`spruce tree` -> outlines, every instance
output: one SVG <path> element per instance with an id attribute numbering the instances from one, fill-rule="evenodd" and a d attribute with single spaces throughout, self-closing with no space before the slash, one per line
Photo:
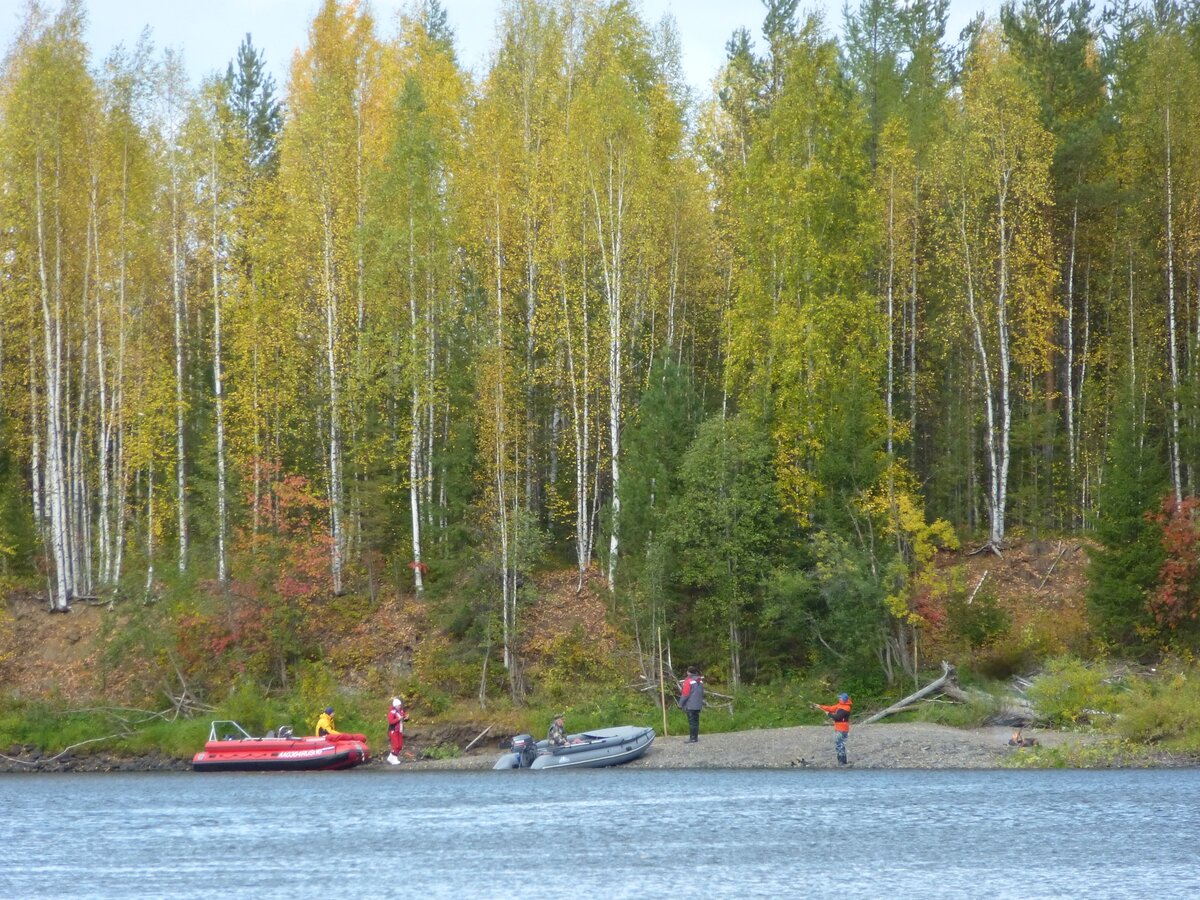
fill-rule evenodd
<path id="1" fill-rule="evenodd" d="M 1144 423 L 1138 420 L 1134 402 L 1126 399 L 1117 411 L 1108 451 L 1107 475 L 1098 493 L 1099 516 L 1095 526 L 1099 548 L 1092 553 L 1087 598 L 1098 632 L 1109 642 L 1132 642 L 1140 626 L 1148 623 L 1146 598 L 1155 585 L 1163 559 L 1160 526 L 1147 514 L 1157 508 L 1159 497 L 1166 488 L 1165 474 L 1161 460 L 1149 442 Z"/>

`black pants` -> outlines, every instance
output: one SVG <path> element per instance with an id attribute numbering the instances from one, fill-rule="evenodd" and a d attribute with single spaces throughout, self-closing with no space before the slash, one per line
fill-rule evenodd
<path id="1" fill-rule="evenodd" d="M 689 739 L 693 741 L 698 740 L 700 714 L 701 710 L 698 709 L 685 709 L 689 726 Z"/>

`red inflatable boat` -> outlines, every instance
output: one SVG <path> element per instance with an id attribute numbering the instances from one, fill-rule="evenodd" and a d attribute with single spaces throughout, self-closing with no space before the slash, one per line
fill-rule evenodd
<path id="1" fill-rule="evenodd" d="M 324 737 L 298 737 L 293 735 L 290 727 L 281 727 L 278 734 L 270 732 L 265 737 L 252 737 L 235 721 L 213 721 L 204 750 L 193 756 L 193 770 L 198 771 L 308 771 L 347 769 L 368 761 L 371 757 L 366 743 L 359 740 L 344 740 L 332 741 Z"/>

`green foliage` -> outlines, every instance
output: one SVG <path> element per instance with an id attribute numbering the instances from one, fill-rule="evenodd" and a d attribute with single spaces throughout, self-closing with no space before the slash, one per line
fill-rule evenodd
<path id="1" fill-rule="evenodd" d="M 1039 714 L 1056 725 L 1074 725 L 1088 723 L 1099 717 L 1110 715 L 1115 709 L 1118 695 L 1114 688 L 1106 683 L 1107 672 L 1102 666 L 1088 663 L 1074 657 L 1061 657 L 1048 662 L 1045 672 L 1035 679 L 1028 692 L 1028 697 Z"/>
<path id="2" fill-rule="evenodd" d="M 977 649 L 1006 633 L 1011 624 L 1011 617 L 1000 605 L 993 592 L 982 591 L 971 599 L 958 592 L 946 602 L 946 625 L 952 635 L 964 641 L 971 649 Z"/>
<path id="3" fill-rule="evenodd" d="M 810 620 L 821 643 L 839 669 L 865 675 L 876 670 L 874 655 L 888 620 L 884 586 L 873 572 L 868 555 L 859 547 L 836 533 L 818 532 L 810 539 L 815 564 L 811 575 L 814 591 L 811 599 Z"/>
<path id="4" fill-rule="evenodd" d="M 740 417 L 733 419 L 714 418 L 703 425 L 684 457 L 681 468 L 681 491 L 672 507 L 670 533 L 680 582 L 694 590 L 691 599 L 692 627 L 713 634 L 727 634 L 730 625 L 754 620 L 783 537 L 788 533 L 775 489 L 769 435 L 752 418 Z M 727 653 L 733 648 L 721 647 Z"/>
<path id="5" fill-rule="evenodd" d="M 286 709 L 279 701 L 268 698 L 260 686 L 252 681 L 246 680 L 239 684 L 220 705 L 214 718 L 227 718 L 236 721 L 252 735 L 260 735 L 283 724 L 293 724 L 289 721 L 283 721 L 287 714 Z"/>
<path id="6" fill-rule="evenodd" d="M 1135 679 L 1129 691 L 1121 696 L 1115 726 L 1116 732 L 1129 741 L 1158 745 L 1169 750 L 1200 753 L 1200 671 L 1194 666 L 1167 668 L 1159 677 Z"/>
<path id="7" fill-rule="evenodd" d="M 1148 442 L 1144 424 L 1136 418 L 1134 404 L 1126 399 L 1118 408 L 1112 439 L 1109 444 L 1107 475 L 1099 490 L 1098 502 L 1099 510 L 1095 531 L 1099 547 L 1092 553 L 1089 571 L 1088 602 L 1101 636 L 1114 643 L 1125 644 L 1135 641 L 1138 629 L 1148 623 L 1146 605 L 1149 594 L 1156 584 L 1164 556 L 1160 537 L 1162 528 L 1148 515 L 1155 509 L 1164 485 L 1165 474 L 1159 458 Z"/>
<path id="8" fill-rule="evenodd" d="M 460 749 L 456 744 L 450 743 L 440 743 L 422 749 L 420 758 L 437 760 L 457 758 L 460 754 Z"/>
<path id="9" fill-rule="evenodd" d="M 1002 763 L 1006 768 L 1031 769 L 1096 768 L 1137 767 L 1154 765 L 1155 759 L 1150 749 L 1143 746 L 1121 741 L 1106 740 L 1093 743 L 1074 743 L 1058 747 L 1037 746 L 1019 749 L 1003 758 Z"/>
<path id="10" fill-rule="evenodd" d="M 547 661 L 529 670 L 530 676 L 536 680 L 539 690 L 555 701 L 566 700 L 576 693 L 581 682 L 588 684 L 592 691 L 616 690 L 622 682 L 622 674 L 616 659 L 586 633 L 582 625 L 578 625 L 570 631 L 555 638 L 543 654 Z"/>
<path id="11" fill-rule="evenodd" d="M 0 474 L 0 597 L 8 596 L 8 592 L 15 576 L 32 574 L 36 536 L 23 482 L 23 473 L 19 466 L 15 465 L 9 445 L 10 423 L 7 415 L 0 410 Z"/>

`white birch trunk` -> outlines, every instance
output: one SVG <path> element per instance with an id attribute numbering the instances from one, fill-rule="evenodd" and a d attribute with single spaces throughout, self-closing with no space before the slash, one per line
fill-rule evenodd
<path id="1" fill-rule="evenodd" d="M 415 276 L 416 263 L 413 215 L 409 214 L 409 256 L 408 267 L 410 327 L 409 342 L 410 354 L 409 377 L 411 381 L 410 437 L 409 446 L 409 485 L 414 585 L 417 595 L 423 594 L 423 584 L 421 546 L 421 503 L 422 473 L 419 459 L 422 448 L 422 422 L 421 393 L 419 388 L 422 366 L 422 357 L 418 333 L 420 324 L 417 310 Z"/>
<path id="2" fill-rule="evenodd" d="M 46 407 L 45 424 L 46 460 L 45 491 L 48 508 L 50 547 L 53 564 L 53 588 L 50 600 L 51 610 L 69 611 L 72 588 L 68 557 L 65 486 L 62 455 L 61 394 L 60 389 L 61 367 L 61 307 L 55 290 L 55 312 L 51 313 L 51 288 L 46 266 L 46 244 L 41 176 L 41 156 L 39 151 L 36 162 L 36 218 L 38 253 L 39 281 L 43 323 L 43 360 Z"/>
<path id="3" fill-rule="evenodd" d="M 1007 309 L 1009 280 L 1008 247 L 1009 236 L 1007 230 L 1006 209 L 1010 172 L 1005 171 L 1001 178 L 998 207 L 999 241 L 999 280 L 996 309 L 998 336 L 1001 421 L 999 457 L 999 472 L 993 474 L 992 490 L 994 506 L 991 531 L 991 542 L 995 548 L 1002 544 L 1005 534 L 1007 483 L 1011 454 L 1010 446 L 1012 409 L 1010 379 L 1011 362 L 1010 353 L 1010 339 Z"/>
<path id="4" fill-rule="evenodd" d="M 620 520 L 620 439 L 622 408 L 622 345 L 623 231 L 625 223 L 625 163 L 621 154 L 610 145 L 608 151 L 608 169 L 603 200 L 593 178 L 592 189 L 597 236 L 601 251 L 603 279 L 608 317 L 609 345 L 609 432 L 612 486 L 612 507 L 607 582 L 610 592 L 615 590 L 619 548 Z"/>
<path id="5" fill-rule="evenodd" d="M 915 178 L 913 190 L 913 213 L 912 236 L 910 251 L 909 318 L 908 335 L 909 344 L 908 355 L 908 390 L 909 394 L 910 440 L 915 447 L 917 439 L 917 386 L 918 306 L 918 265 L 920 190 L 919 179 Z"/>
<path id="6" fill-rule="evenodd" d="M 107 585 L 116 586 L 122 572 L 128 481 L 124 450 L 124 418 L 123 395 L 127 342 L 126 296 L 127 284 L 127 235 L 129 180 L 128 148 L 126 144 L 122 150 L 121 212 L 118 236 L 119 252 L 117 286 L 117 339 L 115 371 L 113 378 L 113 387 L 108 416 L 107 452 L 111 461 L 111 489 L 114 495 L 112 503 L 111 549 L 109 566 L 103 580 Z"/>
<path id="7" fill-rule="evenodd" d="M 219 194 L 218 185 L 219 173 L 215 141 L 210 156 L 211 200 L 211 241 L 212 266 L 211 277 L 213 312 L 213 381 L 216 440 L 217 490 L 217 574 L 219 585 L 227 586 L 229 578 L 227 555 L 228 526 L 224 406 L 222 335 L 222 291 L 220 273 L 220 239 L 218 227 Z"/>
<path id="8" fill-rule="evenodd" d="M 329 425 L 329 485 L 331 528 L 331 570 L 334 594 L 341 594 L 343 589 L 344 541 L 342 522 L 341 440 L 339 426 L 339 380 L 336 357 L 338 316 L 334 264 L 332 212 L 326 204 L 323 216 L 323 249 L 326 334 L 326 358 L 329 383 L 330 416 Z"/>
<path id="9" fill-rule="evenodd" d="M 39 416 L 36 376 L 36 355 L 35 330 L 31 328 L 29 334 L 29 345 L 28 352 L 29 374 L 31 454 L 31 494 L 33 521 L 40 539 L 45 543 L 48 537 L 46 530 L 47 511 L 44 500 L 41 436 L 42 428 Z"/>
<path id="10" fill-rule="evenodd" d="M 126 510 L 128 487 L 128 474 L 125 454 L 123 393 L 127 343 L 126 297 L 127 281 L 127 254 L 125 242 L 125 205 L 127 201 L 127 179 L 123 184 L 120 262 L 117 288 L 118 316 L 117 359 L 111 414 L 112 433 L 115 444 L 115 457 L 113 461 L 113 471 L 116 482 L 113 523 L 113 562 L 107 582 L 113 585 L 118 583 L 122 572 Z"/>
<path id="11" fill-rule="evenodd" d="M 259 355 L 257 342 L 252 349 L 252 377 L 253 441 L 254 446 L 253 481 L 252 535 L 258 535 L 260 528 L 260 508 L 262 501 L 262 453 L 261 426 L 261 409 L 259 393 Z"/>
<path id="12" fill-rule="evenodd" d="M 504 397 L 504 377 L 502 363 L 504 344 L 504 323 L 502 280 L 503 258 L 500 228 L 500 208 L 497 200 L 495 212 L 495 248 L 496 338 L 497 372 L 494 390 L 495 406 L 495 448 L 493 460 L 495 468 L 496 500 L 501 557 L 503 662 L 507 671 L 512 672 L 515 661 L 512 648 L 515 626 L 515 606 L 509 609 L 513 599 L 510 595 L 509 562 L 509 526 L 507 502 Z"/>
<path id="13" fill-rule="evenodd" d="M 1180 383 L 1175 292 L 1174 261 L 1175 249 L 1174 244 L 1172 146 L 1170 106 L 1165 111 L 1166 168 L 1165 179 L 1166 207 L 1166 273 L 1169 370 L 1171 383 L 1172 430 L 1171 435 L 1171 476 L 1176 503 L 1181 503 L 1183 496 L 1180 451 Z"/>
<path id="14" fill-rule="evenodd" d="M 155 551 L 154 538 L 154 465 L 152 457 L 148 465 L 147 483 L 147 505 L 146 524 L 147 532 L 146 545 L 147 561 L 145 591 L 145 596 L 149 599 L 152 595 L 154 576 L 154 555 Z"/>
<path id="15" fill-rule="evenodd" d="M 895 275 L 895 172 L 893 167 L 889 176 L 889 189 L 887 209 L 887 226 L 888 260 L 886 282 L 887 359 L 886 392 L 885 399 L 887 423 L 886 451 L 890 460 L 894 453 L 894 396 L 895 350 L 895 299 L 894 295 Z"/>
<path id="16" fill-rule="evenodd" d="M 566 283 L 565 273 L 560 275 L 564 338 L 571 403 L 571 423 L 575 462 L 575 544 L 580 588 L 585 573 L 590 563 L 591 544 L 589 531 L 590 513 L 588 477 L 589 471 L 588 459 L 590 438 L 588 419 L 589 375 L 588 352 L 588 313 L 585 275 L 581 306 L 582 332 L 582 380 L 577 369 Z"/>
<path id="17" fill-rule="evenodd" d="M 1075 400 L 1077 413 L 1075 417 L 1076 427 L 1075 445 L 1079 448 L 1082 431 L 1082 414 L 1088 381 L 1088 365 L 1090 350 L 1090 259 L 1085 269 L 1085 274 L 1082 301 L 1083 305 L 1082 312 L 1083 332 L 1080 356 L 1078 389 Z M 1088 508 L 1090 497 L 1089 487 L 1090 473 L 1085 465 L 1079 483 L 1079 508 L 1081 513 Z"/>
<path id="18" fill-rule="evenodd" d="M 96 441 L 99 502 L 97 513 L 99 534 L 99 583 L 106 586 L 110 583 L 113 555 L 112 550 L 111 505 L 111 478 L 110 461 L 111 415 L 108 405 L 106 360 L 105 356 L 103 318 L 100 285 L 100 260 L 98 228 L 95 223 L 95 209 L 93 205 L 92 232 L 95 243 L 96 275 L 97 286 L 94 307 L 96 345 L 95 356 L 97 391 L 97 426 Z M 93 192 L 97 188 L 93 179 Z"/>
<path id="19" fill-rule="evenodd" d="M 184 407 L 184 373 L 182 264 L 180 243 L 179 198 L 178 176 L 172 171 L 172 221 L 171 225 L 172 283 L 174 314 L 175 409 L 176 417 L 176 490 L 178 545 L 177 569 L 182 573 L 186 571 L 188 550 L 186 494 Z"/>
<path id="20" fill-rule="evenodd" d="M 959 229 L 963 247 L 965 284 L 973 335 L 984 385 L 983 389 L 986 420 L 986 439 L 991 481 L 988 497 L 992 524 L 991 533 L 993 540 L 995 533 L 994 499 L 996 481 L 999 468 L 995 400 L 992 387 L 991 372 L 986 342 L 975 296 L 974 273 L 966 225 L 966 199 L 961 204 Z"/>
<path id="21" fill-rule="evenodd" d="M 1066 278 L 1065 364 L 1065 375 L 1064 379 L 1066 424 L 1068 443 L 1069 481 L 1074 486 L 1077 466 L 1077 450 L 1075 428 L 1075 394 L 1074 390 L 1075 374 L 1074 278 L 1078 219 L 1078 199 L 1074 206 Z"/>

